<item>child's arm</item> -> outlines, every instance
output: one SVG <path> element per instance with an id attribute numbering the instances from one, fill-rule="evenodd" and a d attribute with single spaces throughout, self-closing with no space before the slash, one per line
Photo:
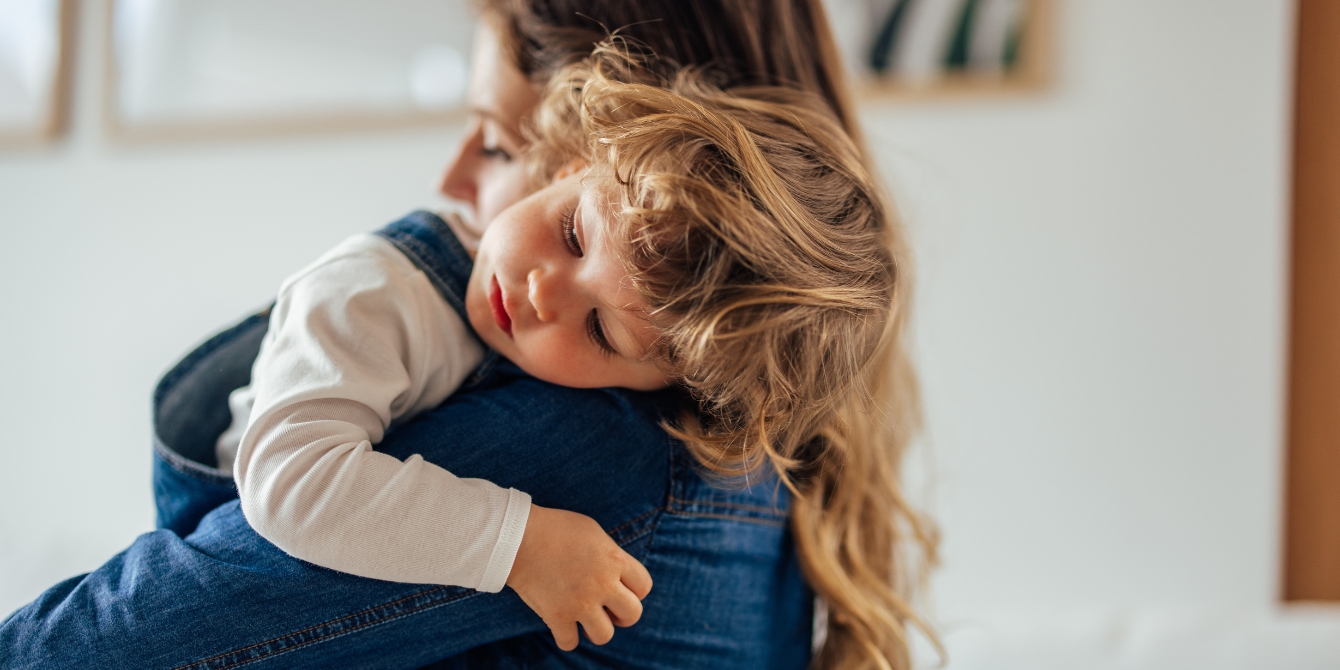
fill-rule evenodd
<path id="1" fill-rule="evenodd" d="M 532 505 L 529 522 L 507 582 L 549 627 L 560 649 L 570 651 L 578 645 L 577 623 L 581 624 L 588 637 L 596 644 L 604 644 L 612 638 L 614 624 L 625 628 L 636 622 L 642 614 L 641 600 L 647 596 L 653 581 L 644 566 L 618 546 L 593 519 L 582 514 Z"/>
<path id="2" fill-rule="evenodd" d="M 463 479 L 416 456 L 403 461 L 372 450 L 392 422 L 441 403 L 480 360 L 484 351 L 422 273 L 386 241 L 369 235 L 353 238 L 284 283 L 252 375 L 257 398 L 234 465 L 244 513 L 257 532 L 293 556 L 336 570 L 391 581 L 461 585 L 491 592 L 501 590 L 526 527 L 530 496 L 477 479 Z"/>
<path id="3" fill-rule="evenodd" d="M 365 236 L 351 239 L 285 283 L 272 314 L 271 324 L 253 371 L 254 406 L 236 457 L 235 471 L 244 513 L 257 532 L 291 555 L 331 569 L 390 581 L 448 584 L 498 592 L 507 581 L 551 627 L 565 650 L 577 646 L 576 622 L 581 622 L 592 641 L 602 644 L 611 638 L 612 626 L 636 623 L 651 580 L 645 569 L 585 515 L 533 506 L 527 494 L 477 479 L 462 479 L 416 456 L 403 461 L 371 449 L 392 422 L 440 404 L 481 360 L 484 351 L 426 278 L 401 253 L 379 238 Z"/>

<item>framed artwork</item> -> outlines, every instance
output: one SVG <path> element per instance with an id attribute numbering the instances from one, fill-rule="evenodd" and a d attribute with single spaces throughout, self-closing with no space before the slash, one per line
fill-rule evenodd
<path id="1" fill-rule="evenodd" d="M 135 0 L 113 0 L 109 24 L 106 113 L 111 134 L 121 140 L 282 133 L 431 124 L 459 118 L 468 80 L 468 63 L 474 20 L 468 0 Z"/>
<path id="2" fill-rule="evenodd" d="M 1035 90 L 1049 83 L 1052 67 L 1053 0 L 826 0 L 840 48 L 860 90 L 868 96 L 918 97 Z"/>
<path id="3" fill-rule="evenodd" d="M 73 24 L 73 0 L 4 0 L 0 5 L 0 146 L 18 146 L 41 143 L 55 138 L 64 130 L 70 63 L 71 28 Z"/>

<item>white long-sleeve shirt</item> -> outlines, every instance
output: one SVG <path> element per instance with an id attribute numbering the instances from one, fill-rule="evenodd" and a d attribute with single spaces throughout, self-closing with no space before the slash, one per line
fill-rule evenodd
<path id="1" fill-rule="evenodd" d="M 372 450 L 392 423 L 441 404 L 482 360 L 484 350 L 423 273 L 389 242 L 371 234 L 352 237 L 283 283 L 249 385 L 230 397 L 235 423 L 217 442 L 220 465 L 232 463 L 244 514 L 258 533 L 291 555 L 323 567 L 367 577 L 400 582 L 450 584 L 497 592 L 505 584 L 528 519 L 530 496 L 480 479 L 462 479 L 416 455 L 404 461 Z"/>

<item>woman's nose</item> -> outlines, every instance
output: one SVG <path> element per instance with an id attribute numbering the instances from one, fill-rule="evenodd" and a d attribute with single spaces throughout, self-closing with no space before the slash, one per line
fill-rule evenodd
<path id="1" fill-rule="evenodd" d="M 444 195 L 469 205 L 473 209 L 477 204 L 477 179 L 478 167 L 473 159 L 479 153 L 471 147 L 477 139 L 468 135 L 461 143 L 445 169 L 438 185 L 438 190 Z"/>

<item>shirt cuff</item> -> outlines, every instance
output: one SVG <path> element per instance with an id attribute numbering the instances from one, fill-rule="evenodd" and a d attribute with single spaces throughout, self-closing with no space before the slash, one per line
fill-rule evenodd
<path id="1" fill-rule="evenodd" d="M 509 575 L 525 531 L 531 504 L 531 497 L 526 493 L 513 489 L 508 489 L 509 498 L 501 529 L 484 575 L 477 590 L 485 592 L 495 593 L 501 591 Z"/>

